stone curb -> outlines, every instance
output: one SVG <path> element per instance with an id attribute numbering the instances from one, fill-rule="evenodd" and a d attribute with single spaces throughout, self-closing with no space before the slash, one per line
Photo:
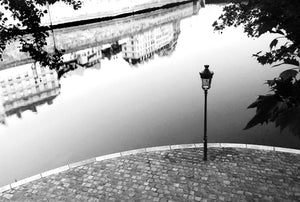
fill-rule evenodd
<path id="1" fill-rule="evenodd" d="M 146 148 L 146 152 L 150 152 L 161 151 L 171 150 L 171 148 L 168 144 L 167 146 L 162 146 L 154 147 Z"/>
<path id="2" fill-rule="evenodd" d="M 137 154 L 146 152 L 146 148 L 142 148 L 142 149 L 131 150 L 123 152 L 121 152 L 121 156 L 124 156 Z"/>
<path id="3" fill-rule="evenodd" d="M 56 168 L 52 170 L 47 171 L 40 174 L 42 178 L 49 176 L 53 174 L 56 174 L 70 169 L 69 165 L 65 165 L 67 166 L 61 166 L 63 167 Z"/>
<path id="4" fill-rule="evenodd" d="M 69 165 L 70 170 L 72 168 L 74 168 L 80 166 L 86 165 L 87 164 L 92 163 L 96 161 L 96 158 L 93 158 L 89 159 L 77 162 L 70 164 Z"/>
<path id="5" fill-rule="evenodd" d="M 270 146 L 255 145 L 251 144 L 247 144 L 246 147 L 246 148 L 250 149 L 265 150 L 271 151 L 275 151 L 274 147 Z"/>
<path id="6" fill-rule="evenodd" d="M 220 143 L 220 147 L 224 147 L 225 148 L 229 147 L 240 148 L 247 148 L 247 145 L 246 144 L 242 144 L 228 143 Z"/>
<path id="7" fill-rule="evenodd" d="M 181 144 L 179 145 L 170 145 L 171 150 L 178 149 L 185 149 L 190 148 L 194 148 L 197 146 L 194 144 Z"/>
<path id="8" fill-rule="evenodd" d="M 274 150 L 278 152 L 285 152 L 289 153 L 300 154 L 300 150 L 296 149 L 284 148 L 278 147 L 274 147 Z"/>
<path id="9" fill-rule="evenodd" d="M 11 184 L 10 185 L 12 189 L 21 185 L 37 180 L 42 178 L 41 174 L 37 174 L 39 175 L 35 175 L 21 180 L 13 183 Z"/>
<path id="10" fill-rule="evenodd" d="M 130 150 L 122 152 L 105 155 L 94 158 L 89 159 L 73 163 L 41 173 L 21 180 L 4 186 L 0 187 L 0 194 L 11 189 L 13 189 L 24 184 L 38 180 L 42 178 L 47 177 L 53 174 L 57 174 L 74 168 L 96 162 L 120 157 L 125 156 L 148 152 L 153 152 L 173 150 L 178 149 L 199 148 L 203 148 L 203 143 L 196 143 L 194 144 L 188 144 L 170 145 L 154 147 L 145 148 Z M 296 154 L 300 154 L 300 150 L 296 149 L 268 146 L 249 144 L 227 143 L 207 143 L 209 148 L 215 147 L 216 148 L 233 148 L 252 149 L 268 151 L 281 152 Z"/>
<path id="11" fill-rule="evenodd" d="M 111 154 L 102 156 L 96 157 L 96 161 L 101 161 L 114 158 L 121 157 L 121 153 L 115 153 Z"/>

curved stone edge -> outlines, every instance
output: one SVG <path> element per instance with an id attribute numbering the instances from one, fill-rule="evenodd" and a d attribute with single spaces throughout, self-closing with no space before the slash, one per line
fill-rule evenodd
<path id="1" fill-rule="evenodd" d="M 138 149 L 130 150 L 122 152 L 114 153 L 97 157 L 77 162 L 73 163 L 60 167 L 38 174 L 21 180 L 2 187 L 0 187 L 0 195 L 2 195 L 1 193 L 25 184 L 31 182 L 47 177 L 51 175 L 66 171 L 76 167 L 85 165 L 99 161 L 121 157 L 131 155 L 148 152 L 153 152 L 173 150 L 178 149 L 199 148 L 203 147 L 203 143 L 197 143 L 193 144 L 185 144 L 171 145 L 152 147 Z M 287 148 L 269 146 L 250 144 L 228 143 L 208 143 L 208 148 L 216 147 L 217 148 L 235 148 L 252 149 L 269 151 L 282 152 L 290 153 L 295 154 L 300 154 L 300 150 Z"/>

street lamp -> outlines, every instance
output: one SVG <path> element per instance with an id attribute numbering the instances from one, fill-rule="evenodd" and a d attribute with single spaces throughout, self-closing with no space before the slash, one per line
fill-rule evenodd
<path id="1" fill-rule="evenodd" d="M 206 161 L 207 161 L 207 97 L 208 89 L 210 89 L 211 85 L 212 78 L 214 73 L 208 69 L 209 67 L 209 65 L 204 65 L 205 69 L 201 72 L 200 73 L 200 77 L 202 80 L 202 88 L 204 91 L 205 98 L 204 109 L 204 136 L 203 140 L 204 146 L 204 153 L 203 160 Z"/>

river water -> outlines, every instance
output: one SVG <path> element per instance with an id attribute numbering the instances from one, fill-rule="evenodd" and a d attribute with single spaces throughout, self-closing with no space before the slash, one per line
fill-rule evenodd
<path id="1" fill-rule="evenodd" d="M 284 68 L 274 68 L 259 65 L 251 55 L 261 50 L 265 50 L 273 36 L 267 35 L 255 40 L 247 37 L 241 28 L 228 29 L 222 34 L 213 31 L 212 24 L 221 13 L 223 5 L 208 5 L 200 9 L 191 4 L 185 8 L 191 11 L 191 15 L 181 15 L 180 8 L 173 10 L 178 18 L 174 19 L 169 15 L 170 22 L 161 20 L 165 16 L 158 16 L 156 25 L 142 30 L 125 34 L 112 42 L 116 44 L 114 49 L 108 41 L 91 49 L 72 51 L 66 57 L 67 61 L 77 57 L 76 69 L 66 72 L 58 81 L 55 73 L 45 93 L 29 104 L 16 107 L 12 106 L 8 112 L 4 106 L 0 128 L 0 186 L 38 173 L 74 162 L 101 155 L 139 148 L 164 145 L 202 142 L 203 130 L 204 96 L 199 75 L 206 63 L 214 73 L 212 86 L 208 93 L 208 142 L 248 143 L 295 148 L 300 148 L 300 140 L 287 131 L 280 132 L 273 124 L 258 126 L 248 130 L 242 130 L 256 112 L 247 108 L 259 95 L 268 93 L 268 89 L 264 82 L 277 76 Z M 1 71 L 0 77 L 7 78 L 14 74 L 25 74 L 31 71 L 31 64 Z M 143 46 L 134 46 L 133 43 L 145 44 L 149 42 L 155 44 L 142 59 L 130 58 L 130 54 L 143 55 Z M 156 18 L 150 15 L 145 19 L 152 20 Z M 94 58 L 91 63 L 85 63 L 89 58 Z M 137 51 L 128 50 L 132 48 L 140 47 Z M 6 99 L 2 97 L 3 107 Z M 93 56 L 85 57 L 93 52 Z M 91 32 L 86 28 L 86 33 Z"/>

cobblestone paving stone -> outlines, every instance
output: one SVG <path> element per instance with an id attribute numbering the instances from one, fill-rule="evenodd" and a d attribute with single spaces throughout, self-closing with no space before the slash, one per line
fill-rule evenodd
<path id="1" fill-rule="evenodd" d="M 73 168 L 67 171 L 49 176 L 41 179 L 15 188 L 0 194 L 0 201 L 124 201 L 216 201 L 300 201 L 300 155 L 280 152 L 233 148 L 209 148 L 209 159 L 206 163 L 202 161 L 203 150 L 198 148 L 142 153 L 96 162 Z"/>

